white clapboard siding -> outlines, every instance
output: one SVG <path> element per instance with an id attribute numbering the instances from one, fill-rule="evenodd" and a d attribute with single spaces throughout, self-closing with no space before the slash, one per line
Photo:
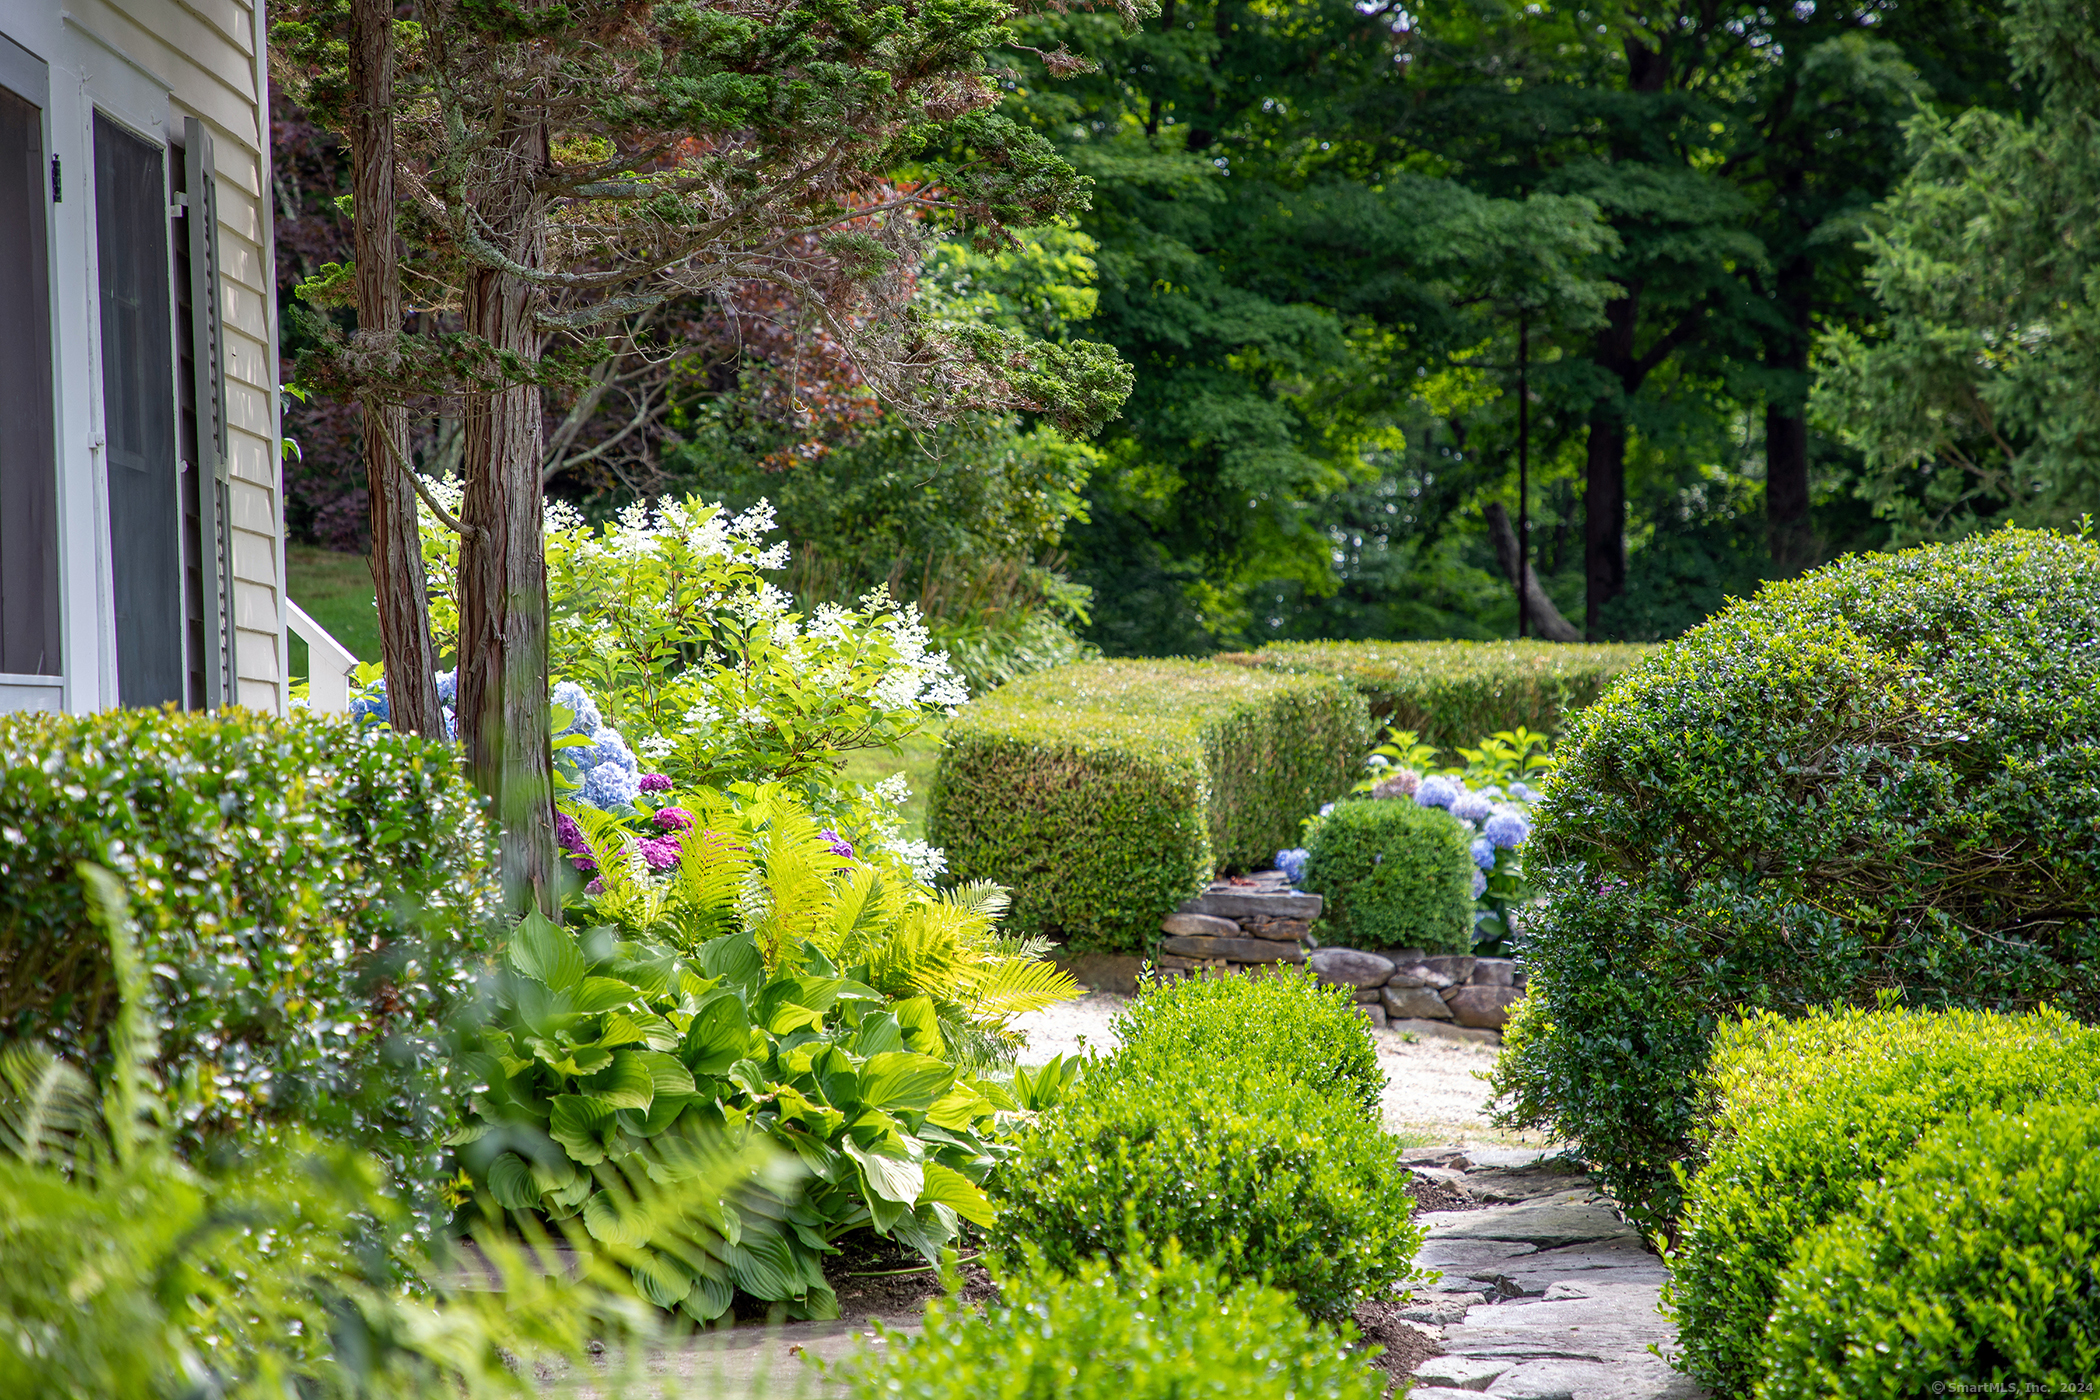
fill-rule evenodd
<path id="1" fill-rule="evenodd" d="M 259 8 L 245 0 L 67 0 L 68 19 L 114 45 L 169 84 L 171 124 L 194 114 L 210 127 L 215 155 L 229 454 L 231 467 L 237 698 L 242 705 L 282 713 L 286 699 L 281 476 L 275 412 L 277 377 L 266 92 L 259 88 L 255 24 Z"/>

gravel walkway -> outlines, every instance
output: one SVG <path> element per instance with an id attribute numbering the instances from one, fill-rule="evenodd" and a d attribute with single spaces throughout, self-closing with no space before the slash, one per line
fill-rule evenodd
<path id="1" fill-rule="evenodd" d="M 1485 1114 L 1490 1091 L 1481 1077 L 1491 1068 L 1498 1052 L 1495 1047 L 1428 1039 L 1410 1041 L 1395 1033 L 1379 1029 L 1373 1033 L 1387 1080 L 1384 1102 L 1384 1127 L 1407 1143 L 1545 1145 L 1541 1135 L 1494 1128 Z M 1039 1064 L 1055 1056 L 1114 1050 L 1113 1016 L 1130 999 L 1114 993 L 1095 992 L 1019 1019 L 1015 1025 L 1029 1037 L 1020 1058 L 1024 1064 Z"/>

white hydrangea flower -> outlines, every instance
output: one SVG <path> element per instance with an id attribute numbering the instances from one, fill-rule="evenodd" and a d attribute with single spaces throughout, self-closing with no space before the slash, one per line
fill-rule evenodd
<path id="1" fill-rule="evenodd" d="M 738 711 L 738 719 L 747 725 L 756 727 L 766 723 L 766 718 L 762 710 L 756 706 L 748 706 Z"/>
<path id="2" fill-rule="evenodd" d="M 683 717 L 685 725 L 689 728 L 698 729 L 707 728 L 719 720 L 722 713 L 718 707 L 703 699 L 690 706 Z"/>
<path id="3" fill-rule="evenodd" d="M 644 737 L 638 745 L 641 754 L 653 763 L 660 763 L 676 751 L 676 742 L 666 736 L 658 734 Z"/>
<path id="4" fill-rule="evenodd" d="M 903 805 L 911 797 L 911 788 L 906 774 L 900 771 L 874 785 L 872 791 L 877 798 L 888 805 L 895 806 Z"/>
<path id="5" fill-rule="evenodd" d="M 930 884 L 946 870 L 945 854 L 942 849 L 921 841 L 907 841 L 893 842 L 891 849 L 906 862 L 920 882 Z"/>

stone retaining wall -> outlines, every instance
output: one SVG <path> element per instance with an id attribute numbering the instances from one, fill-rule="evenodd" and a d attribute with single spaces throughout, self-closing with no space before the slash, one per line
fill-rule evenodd
<path id="1" fill-rule="evenodd" d="M 1321 896 L 1293 891 L 1279 871 L 1219 881 L 1166 917 L 1154 964 L 1164 978 L 1235 973 L 1286 963 L 1305 965 L 1323 982 L 1350 988 L 1361 1011 L 1373 1024 L 1413 1034 L 1497 1043 L 1512 1007 L 1524 994 L 1524 974 L 1512 960 L 1431 954 L 1415 949 L 1373 951 L 1314 946 L 1309 930 L 1323 908 Z M 1064 963 L 1082 983 L 1107 990 L 1132 991 L 1142 959 L 1095 957 Z"/>

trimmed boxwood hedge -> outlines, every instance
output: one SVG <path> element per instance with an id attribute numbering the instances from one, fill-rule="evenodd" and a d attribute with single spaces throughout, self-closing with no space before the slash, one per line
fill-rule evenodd
<path id="1" fill-rule="evenodd" d="M 1235 667 L 1188 661 L 1098 661 L 1044 671 L 1001 687 L 964 708 L 948 729 L 930 797 L 929 834 L 959 879 L 992 879 L 1014 890 L 1012 927 L 1067 938 L 1075 951 L 1145 952 L 1157 938 L 1161 917 L 1202 888 L 1216 870 L 1265 868 L 1279 849 L 1296 844 L 1303 815 L 1352 788 L 1370 738 L 1364 701 L 1344 683 L 1328 677 L 1266 674 Z"/>
<path id="2" fill-rule="evenodd" d="M 1672 1278 L 1666 1295 L 1676 1313 L 1686 1371 L 1721 1394 L 1747 1394 L 1762 1373 L 1768 1349 L 1767 1322 L 1781 1293 L 1781 1277 L 1807 1235 L 1856 1209 L 1864 1196 L 1939 1125 L 2039 1103 L 2100 1100 L 2100 1031 L 2055 1012 L 2013 1016 L 1981 1011 L 1923 1012 L 1820 1009 L 1797 1021 L 1767 1013 L 1724 1025 L 1716 1035 L 1701 1130 L 1709 1160 L 1690 1183 L 1681 1237 L 1670 1255 Z M 1813 1386 L 1777 1395 L 1829 1393 Z"/>
<path id="3" fill-rule="evenodd" d="M 185 1088 L 195 1130 L 211 1131 L 291 1112 L 365 1135 L 382 1126 L 355 1103 L 382 1062 L 393 1076 L 432 1070 L 434 1016 L 480 972 L 493 898 L 493 856 L 481 804 L 451 745 L 356 729 L 347 721 L 231 709 L 207 715 L 130 709 L 79 717 L 27 712 L 0 717 L 0 1035 L 37 1038 L 82 1064 L 99 1061 L 115 995 L 104 939 L 89 923 L 75 867 L 84 860 L 106 866 L 126 884 L 162 1019 L 160 1072 Z M 385 1118 L 414 1108 L 397 1081 L 366 1106 Z"/>
<path id="4" fill-rule="evenodd" d="M 1862 1201 L 1860 1209 L 1805 1238 L 1783 1282 L 1769 1330 L 1766 1373 L 1756 1392 L 1760 1400 L 1814 1396 L 1842 1400 L 1894 1400 L 1927 1395 L 2069 1395 L 2090 1393 L 2100 1369 L 2100 1108 L 2088 1102 L 1972 1116 L 1944 1124 Z"/>
<path id="5" fill-rule="evenodd" d="M 1495 1075 L 1512 1123 L 1538 1127 L 1579 1145 L 1626 1209 L 1645 1225 L 1667 1229 L 1680 1203 L 1671 1168 L 1693 1152 L 1694 1090 L 1717 1023 L 1751 1009 L 1796 1015 L 1817 1004 L 1871 1005 L 1885 992 L 1909 1006 L 2021 1010 L 2049 1002 L 2084 1020 L 2100 1017 L 2100 623 L 2100 545 L 2085 537 L 2011 529 L 1953 544 L 1845 560 L 1742 601 L 1633 669 L 1574 721 L 1524 855 L 1527 874 L 1545 898 L 1526 921 L 1529 994 L 1513 1019 Z"/>
<path id="6" fill-rule="evenodd" d="M 1323 941 L 1361 948 L 1415 948 L 1444 953 L 1463 953 L 1473 946 L 1474 879 L 1477 873 L 1465 828 L 1444 809 L 1420 807 L 1408 800 L 1356 800 L 1338 802 L 1310 833 L 1303 888 L 1325 899 L 1319 927 Z"/>
<path id="7" fill-rule="evenodd" d="M 1521 726 L 1547 734 L 1557 733 L 1572 714 L 1597 700 L 1618 675 L 1655 650 L 1650 644 L 1571 645 L 1528 641 L 1277 642 L 1254 653 L 1234 653 L 1218 659 L 1271 671 L 1339 675 L 1360 689 L 1376 722 L 1415 731 L 1422 741 L 1448 752 L 1496 732 Z"/>

